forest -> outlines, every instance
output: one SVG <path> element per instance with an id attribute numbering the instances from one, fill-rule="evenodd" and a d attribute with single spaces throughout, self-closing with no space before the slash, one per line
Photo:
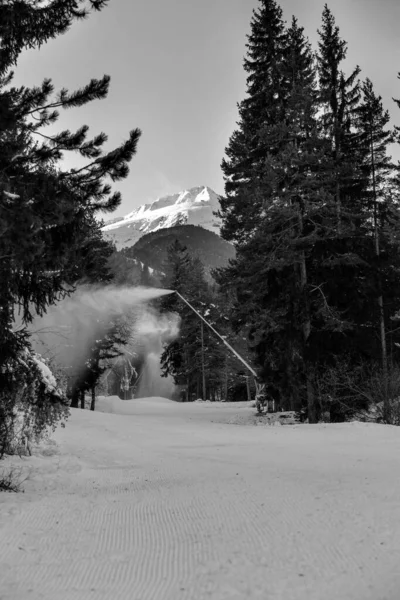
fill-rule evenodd
<path id="1" fill-rule="evenodd" d="M 248 349 L 269 395 L 282 410 L 305 411 L 309 422 L 345 420 L 372 408 L 384 422 L 399 424 L 400 371 L 399 366 L 399 165 L 394 163 L 390 153 L 399 142 L 399 128 L 390 124 L 390 115 L 369 77 L 363 78 L 359 67 L 344 71 L 347 48 L 331 10 L 324 6 L 317 49 L 313 49 L 296 17 L 287 25 L 276 1 L 263 0 L 253 15 L 244 66 L 247 76 L 247 96 L 240 102 L 238 127 L 230 137 L 222 163 L 226 193 L 221 198 L 222 237 L 233 244 L 237 254 L 228 267 L 215 270 L 217 295 L 232 334 L 246 338 Z"/>
<path id="2" fill-rule="evenodd" d="M 389 113 L 370 79 L 357 66 L 344 71 L 344 65 L 348 47 L 328 5 L 323 11 L 317 48 L 313 49 L 296 17 L 288 24 L 284 23 L 280 6 L 272 1 L 262 1 L 253 15 L 244 66 L 247 76 L 247 97 L 240 102 L 238 127 L 230 138 L 222 164 L 225 180 L 225 196 L 221 198 L 222 236 L 236 247 L 236 258 L 228 268 L 219 272 L 217 278 L 220 288 L 234 298 L 229 316 L 234 329 L 245 333 L 262 377 L 279 404 L 296 411 L 306 406 L 309 423 L 315 423 L 324 417 L 340 421 L 374 405 L 385 422 L 398 423 L 399 347 L 399 170 L 389 154 L 399 140 L 399 128 L 391 126 Z M 394 100 L 394 111 L 400 106 L 399 100 Z"/>
<path id="3" fill-rule="evenodd" d="M 103 217 L 121 205 L 121 194 L 111 185 L 129 176 L 129 163 L 136 153 L 141 131 L 135 126 L 120 146 L 107 151 L 107 136 L 104 132 L 89 138 L 88 126 L 46 135 L 46 127 L 54 126 L 61 111 L 75 109 L 108 96 L 110 78 L 107 74 L 77 90 L 55 89 L 49 78 L 36 87 L 13 87 L 13 71 L 23 50 L 36 48 L 67 31 L 72 24 L 107 6 L 106 0 L 55 0 L 49 3 L 24 1 L 0 3 L 0 150 L 0 455 L 8 450 L 17 413 L 28 428 L 34 421 L 37 435 L 67 416 L 70 407 L 85 407 L 85 393 L 92 393 L 92 409 L 103 374 L 115 364 L 121 381 L 126 375 L 124 348 L 135 343 L 127 314 L 117 314 L 97 324 L 86 350 L 76 347 L 82 366 L 77 372 L 62 373 L 52 361 L 37 354 L 32 346 L 28 325 L 81 286 L 161 287 L 178 291 L 250 362 L 279 410 L 300 412 L 311 423 L 346 420 L 367 413 L 386 423 L 400 425 L 400 304 L 399 167 L 390 155 L 400 142 L 400 128 L 395 125 L 400 102 L 394 99 L 392 116 L 372 82 L 357 66 L 349 68 L 346 59 L 348 47 L 328 5 L 323 11 L 317 47 L 313 48 L 296 16 L 287 24 L 276 0 L 260 0 L 252 16 L 243 66 L 247 77 L 246 97 L 239 102 L 237 127 L 229 138 L 221 165 L 226 188 L 220 200 L 221 237 L 232 245 L 236 254 L 225 267 L 211 269 L 177 239 L 170 244 L 160 271 L 153 273 L 126 249 L 119 252 L 102 234 Z M 228 354 L 222 343 L 175 295 L 152 301 L 153 311 L 180 316 L 180 335 L 165 342 L 160 360 L 163 375 L 186 389 L 186 399 L 237 400 L 254 396 L 254 383 L 240 362 Z M 76 154 L 84 164 L 78 168 L 65 168 L 63 155 Z M 141 365 L 128 360 L 132 378 Z"/>

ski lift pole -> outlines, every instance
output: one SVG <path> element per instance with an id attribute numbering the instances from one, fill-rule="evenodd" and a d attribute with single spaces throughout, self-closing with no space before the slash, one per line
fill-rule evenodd
<path id="1" fill-rule="evenodd" d="M 225 345 L 239 360 L 248 369 L 255 379 L 256 385 L 257 387 L 257 374 L 253 368 L 241 357 L 238 353 L 226 340 L 223 336 L 219 334 L 211 324 L 179 293 L 175 289 L 175 293 L 180 297 L 183 302 L 187 304 L 192 311 L 196 313 L 198 317 L 202 320 Z"/>

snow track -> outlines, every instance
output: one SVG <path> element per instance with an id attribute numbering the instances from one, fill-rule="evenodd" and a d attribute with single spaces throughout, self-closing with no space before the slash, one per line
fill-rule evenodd
<path id="1" fill-rule="evenodd" d="M 400 555 L 400 492 L 399 470 L 400 430 L 391 427 L 339 425 L 335 426 L 241 427 L 212 422 L 231 419 L 232 409 L 174 405 L 157 401 L 136 401 L 136 414 L 126 416 L 74 411 L 67 428 L 56 433 L 60 454 L 24 460 L 22 464 L 34 468 L 23 495 L 0 494 L 0 600 L 208 600 L 398 600 L 400 585 L 398 566 Z"/>

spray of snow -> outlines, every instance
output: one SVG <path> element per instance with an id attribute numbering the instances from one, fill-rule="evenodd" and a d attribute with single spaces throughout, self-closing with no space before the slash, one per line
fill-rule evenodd
<path id="1" fill-rule="evenodd" d="M 150 381 L 152 377 L 159 382 L 160 389 L 165 390 L 173 384 L 160 377 L 159 360 L 163 343 L 177 335 L 179 328 L 179 319 L 169 315 L 161 315 L 154 309 L 145 304 L 150 301 L 172 292 L 154 288 L 105 286 L 82 286 L 77 289 L 75 293 L 50 308 L 45 316 L 36 318 L 31 327 L 32 338 L 35 350 L 42 355 L 52 359 L 70 375 L 78 373 L 83 367 L 88 354 L 88 350 L 96 340 L 101 338 L 108 323 L 116 316 L 126 315 L 131 331 L 131 335 L 144 357 L 151 355 L 150 359 L 145 361 L 145 371 L 143 378 L 142 391 L 150 386 Z"/>
<path id="2" fill-rule="evenodd" d="M 180 318 L 175 314 L 158 315 L 153 309 L 147 308 L 142 314 L 135 327 L 135 331 L 144 349 L 144 353 L 145 360 L 138 384 L 138 388 L 136 393 L 136 397 L 142 397 L 161 396 L 167 398 L 171 398 L 175 387 L 172 377 L 162 377 L 160 361 L 160 357 L 162 353 L 164 344 L 169 342 L 176 338 L 179 332 Z"/>

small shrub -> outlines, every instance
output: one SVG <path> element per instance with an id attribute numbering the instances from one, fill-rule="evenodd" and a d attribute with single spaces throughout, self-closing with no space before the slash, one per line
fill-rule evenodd
<path id="1" fill-rule="evenodd" d="M 317 380 L 317 388 L 320 401 L 321 412 L 333 422 L 344 421 L 354 419 L 395 425 L 400 426 L 400 365 L 392 365 L 386 374 L 378 364 L 369 363 L 353 365 L 346 359 L 342 359 L 333 366 L 327 368 Z"/>
<path id="2" fill-rule="evenodd" d="M 22 486 L 23 480 L 21 480 L 21 471 L 13 467 L 8 467 L 10 468 L 0 470 L 0 492 L 13 492 L 17 493 L 19 492 L 23 492 Z"/>
<path id="3" fill-rule="evenodd" d="M 365 382 L 366 373 L 363 365 L 354 365 L 346 357 L 337 360 L 335 364 L 326 367 L 316 378 L 316 390 L 320 406 L 320 412 L 322 420 L 326 422 L 343 422 L 356 418 L 357 415 L 366 411 L 372 399 L 366 395 Z"/>

